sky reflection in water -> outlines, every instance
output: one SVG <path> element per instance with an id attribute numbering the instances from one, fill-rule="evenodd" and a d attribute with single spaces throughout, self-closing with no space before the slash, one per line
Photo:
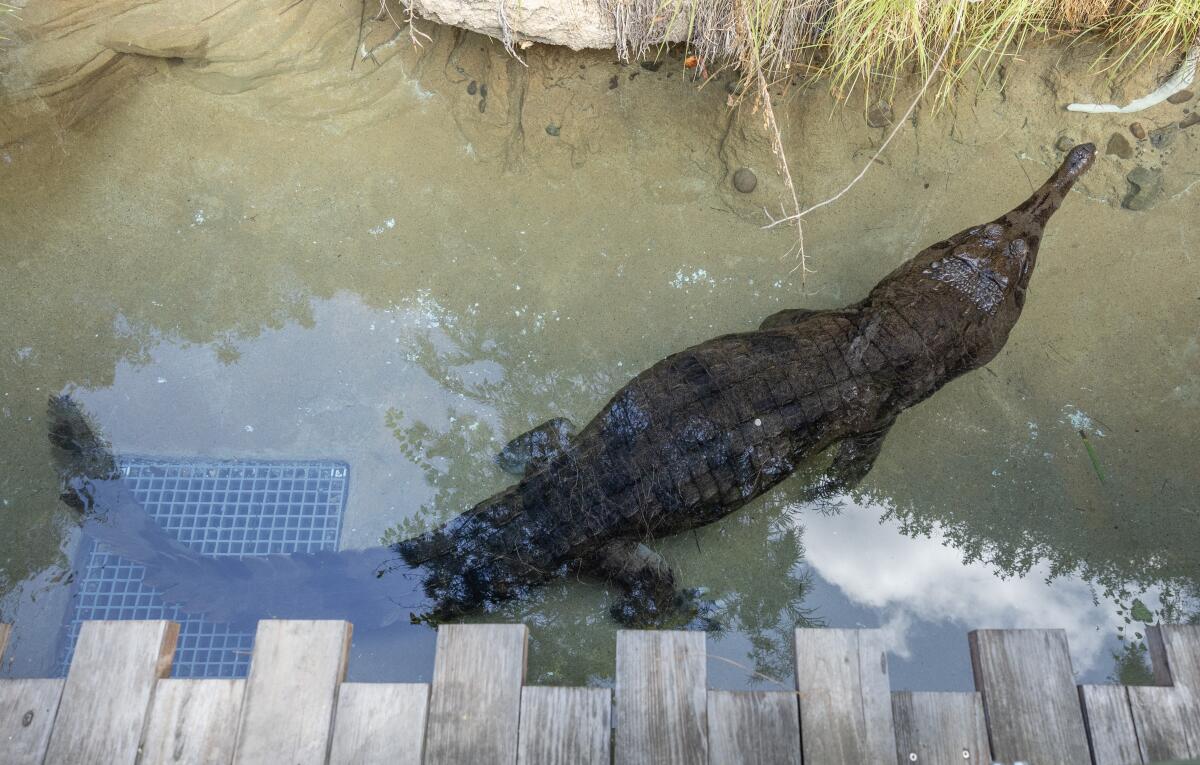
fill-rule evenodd
<path id="1" fill-rule="evenodd" d="M 391 527 L 423 508 L 429 518 L 444 517 L 481 499 L 507 481 L 489 462 L 504 439 L 505 366 L 477 348 L 496 346 L 462 332 L 461 320 L 425 293 L 385 310 L 368 308 L 354 294 L 342 293 L 329 300 L 313 301 L 305 318 L 247 340 L 192 345 L 148 334 L 136 358 L 119 363 L 112 386 L 75 393 L 101 423 L 118 452 L 163 455 L 333 457 L 350 461 L 354 472 L 343 547 L 371 546 Z M 840 512 L 832 514 L 787 499 L 787 489 L 704 532 L 702 555 L 682 538 L 662 543 L 690 585 L 707 586 L 725 605 L 726 632 L 710 638 L 714 686 L 772 685 L 763 676 L 791 684 L 789 630 L 794 622 L 883 628 L 892 656 L 895 688 L 970 688 L 966 631 L 978 627 L 1061 627 L 1067 631 L 1077 672 L 1086 679 L 1103 679 L 1112 673 L 1120 606 L 1074 575 L 1051 578 L 1049 564 L 1037 563 L 1024 575 L 1003 576 L 988 562 L 968 562 L 935 525 L 929 535 L 906 536 L 883 499 L 839 497 Z M 531 673 L 556 682 L 609 681 L 604 643 L 614 638 L 604 590 L 595 584 L 563 583 L 553 592 L 486 618 L 522 618 L 535 627 Z M 433 636 L 404 642 L 412 665 L 397 668 L 387 634 L 360 634 L 352 677 L 427 679 Z M 598 374 L 586 392 L 598 405 L 627 376 L 623 368 Z M 763 566 L 756 579 L 725 581 L 739 559 L 751 570 L 774 552 L 781 560 Z M 294 366 L 296 358 L 321 359 L 264 392 L 260 382 Z M 714 536 L 733 549 L 709 556 Z M 136 332 L 121 321 L 117 333 Z M 1158 599 L 1142 596 L 1152 610 Z M 759 525 L 762 533 L 738 530 Z"/>
<path id="2" fill-rule="evenodd" d="M 889 146 L 885 164 L 805 227 L 816 272 L 804 286 L 780 257 L 794 241 L 791 232 L 759 228 L 775 162 L 753 119 L 729 133 L 724 88 L 692 89 L 662 74 L 610 92 L 611 58 L 596 52 L 563 62 L 555 87 L 528 88 L 535 123 L 570 102 L 575 117 L 557 138 L 529 130 L 518 169 L 502 169 L 510 135 L 500 107 L 481 112 L 443 65 L 426 67 L 419 100 L 392 86 L 385 112 L 296 120 L 271 110 L 266 86 L 237 97 L 206 92 L 167 76 L 146 78 L 83 129 L 5 149 L 0 219 L 12 255 L 0 262 L 6 286 L 0 317 L 12 331 L 0 351 L 0 505 L 4 508 L 2 616 L 17 623 L 13 671 L 35 671 L 62 620 L 77 525 L 61 506 L 44 445 L 46 396 L 74 389 L 121 452 L 178 457 L 341 459 L 354 471 L 342 544 L 367 547 L 405 518 L 458 513 L 507 483 L 490 458 L 506 439 L 555 415 L 586 421 L 631 376 L 669 353 L 721 333 L 746 330 L 779 308 L 840 306 L 856 300 L 902 259 L 947 234 L 1011 208 L 1060 160 L 1049 137 L 1077 131 L 1036 74 L 1060 63 L 1061 51 L 1045 50 L 1019 61 L 1005 91 L 983 89 L 976 109 L 916 121 Z M 790 682 L 792 625 L 885 626 L 892 638 L 896 687 L 970 687 L 966 631 L 979 626 L 1065 626 L 1081 674 L 1099 680 L 1115 671 L 1116 635 L 1137 597 L 1153 611 L 1193 619 L 1200 571 L 1196 418 L 1200 399 L 1194 284 L 1195 131 L 1180 131 L 1163 159 L 1166 191 L 1153 210 L 1119 210 L 1129 166 L 1110 156 L 1097 165 L 1048 230 L 1024 315 L 1000 357 L 901 416 L 867 482 L 835 517 L 796 503 L 800 476 L 721 523 L 658 544 L 686 586 L 705 587 L 724 604 L 728 632 L 709 639 L 713 685 L 739 688 L 756 672 Z M 568 683 L 612 679 L 615 624 L 606 616 L 611 594 L 595 584 L 562 580 L 483 618 L 531 623 L 531 681 Z M 805 151 L 791 155 L 805 198 L 817 199 L 857 173 L 877 134 L 818 89 L 779 106 Z M 386 631 L 359 630 L 350 672 L 356 679 L 428 679 L 433 639 L 398 654 Z M 737 160 L 761 170 L 758 196 L 731 192 L 722 163 Z M 1107 477 L 1099 482 L 1077 432 L 1086 429 Z M 571 125 L 587 125 L 587 145 L 573 142 Z M 746 139 L 732 156 L 723 137 L 738 133 Z"/>

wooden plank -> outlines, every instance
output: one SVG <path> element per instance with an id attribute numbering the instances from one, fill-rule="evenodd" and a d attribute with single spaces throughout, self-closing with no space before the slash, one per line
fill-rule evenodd
<path id="1" fill-rule="evenodd" d="M 1147 631 L 1147 641 L 1151 654 L 1155 678 L 1159 685 L 1175 685 L 1187 687 L 1192 691 L 1194 696 L 1200 697 L 1200 625 L 1160 625 L 1149 627 Z"/>
<path id="2" fill-rule="evenodd" d="M 706 765 L 708 759 L 705 633 L 701 632 L 618 630 L 617 635 L 616 680 L 616 741 L 615 762 L 619 765 Z"/>
<path id="3" fill-rule="evenodd" d="M 793 692 L 751 692 L 709 691 L 707 699 L 709 762 L 718 765 L 800 765 L 801 757 L 797 695 Z"/>
<path id="4" fill-rule="evenodd" d="M 226 765 L 232 759 L 245 685 L 245 680 L 221 679 L 162 679 L 158 684 L 142 749 L 141 765 L 173 764 L 178 765 Z"/>
<path id="5" fill-rule="evenodd" d="M 245 689 L 233 761 L 242 765 L 269 762 L 287 763 L 291 765 L 324 764 L 329 751 L 337 686 L 344 677 L 352 630 L 346 621 L 265 620 L 259 622 Z"/>
<path id="6" fill-rule="evenodd" d="M 896 754 L 901 763 L 917 762 L 923 765 L 987 765 L 992 762 L 981 697 L 975 692 L 905 692 L 892 692 L 892 702 L 896 739 Z"/>
<path id="7" fill-rule="evenodd" d="M 1139 765 L 1143 762 L 1135 728 L 1126 687 L 1119 685 L 1080 685 L 1078 689 L 1094 765 Z"/>
<path id="8" fill-rule="evenodd" d="M 1195 695 L 1188 688 L 1178 687 L 1170 688 L 1154 686 L 1128 686 L 1128 693 L 1133 720 L 1141 751 L 1143 761 L 1147 763 L 1200 758 L 1200 706 Z"/>
<path id="9" fill-rule="evenodd" d="M 0 763 L 7 765 L 41 765 L 44 759 L 65 681 L 59 678 L 51 679 L 10 679 L 0 680 Z"/>
<path id="10" fill-rule="evenodd" d="M 83 623 L 63 690 L 45 760 L 50 763 L 103 764 L 133 762 L 145 729 L 158 679 L 169 675 L 179 624 L 165 621 L 90 621 Z"/>
<path id="11" fill-rule="evenodd" d="M 438 631 L 426 737 L 426 763 L 433 765 L 482 762 L 512 765 L 516 761 L 521 689 L 526 665 L 527 628 L 523 625 L 477 624 L 473 625 L 442 625 Z"/>
<path id="12" fill-rule="evenodd" d="M 801 738 L 804 760 L 811 763 L 869 762 L 876 763 L 894 762 L 896 749 L 887 663 L 880 630 L 826 629 L 796 629 L 795 634 L 796 676 L 801 726 Z"/>
<path id="13" fill-rule="evenodd" d="M 369 763 L 388 763 L 392 765 L 420 765 L 423 756 L 426 719 L 428 709 L 429 685 L 421 683 L 406 684 L 390 683 L 343 683 L 339 689 L 329 765 L 365 765 Z"/>
<path id="14" fill-rule="evenodd" d="M 611 761 L 610 749 L 612 693 L 608 688 L 527 687 L 522 690 L 518 758 L 519 765 L 552 765 L 558 763 L 569 763 L 581 765 L 608 765 Z"/>
<path id="15" fill-rule="evenodd" d="M 976 686 L 982 694 L 986 719 L 989 729 L 993 758 L 1002 762 L 1055 763 L 1059 765 L 1090 765 L 1090 756 L 1065 633 L 1061 630 L 980 630 L 969 633 L 970 651 Z"/>

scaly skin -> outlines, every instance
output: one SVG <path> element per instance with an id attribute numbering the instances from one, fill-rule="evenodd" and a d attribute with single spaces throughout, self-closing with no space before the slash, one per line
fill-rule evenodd
<path id="1" fill-rule="evenodd" d="M 716 521 L 781 482 L 804 459 L 836 444 L 834 463 L 812 494 L 830 494 L 851 487 L 865 476 L 897 416 L 953 379 L 990 361 L 999 353 L 1020 315 L 1045 225 L 1077 179 L 1094 161 L 1095 147 L 1076 146 L 1056 173 L 1024 203 L 991 223 L 973 227 L 924 250 L 892 272 L 859 303 L 832 311 L 787 310 L 768 318 L 757 331 L 721 336 L 670 356 L 630 380 L 580 433 L 570 438 L 565 421 L 552 421 L 507 446 L 499 461 L 506 469 L 528 463 L 522 480 L 428 534 L 382 549 L 240 559 L 205 558 L 172 539 L 145 513 L 115 472 L 116 461 L 77 403 L 65 396 L 50 400 L 51 441 L 61 466 L 68 503 L 85 512 L 85 530 L 119 554 L 145 565 L 145 579 L 173 603 L 223 622 L 250 623 L 259 618 L 348 618 L 360 627 L 391 625 L 401 615 L 438 621 L 499 603 L 574 567 L 622 583 L 628 596 L 613 612 L 626 623 L 657 623 L 696 612 L 676 590 L 670 568 L 641 542 Z"/>
<path id="2" fill-rule="evenodd" d="M 571 566 L 592 567 L 623 581 L 642 602 L 629 604 L 620 613 L 635 622 L 642 611 L 659 614 L 674 588 L 669 569 L 655 561 L 621 559 L 641 540 L 672 534 L 716 521 L 786 479 L 803 459 L 839 443 L 832 470 L 818 490 L 828 493 L 850 487 L 866 474 L 895 418 L 958 376 L 986 364 L 999 353 L 1021 313 L 1045 225 L 1077 179 L 1093 162 L 1096 149 L 1089 143 L 1074 148 L 1058 171 L 1024 203 L 991 223 L 970 228 L 924 250 L 892 272 L 859 303 L 829 312 L 786 311 L 769 318 L 758 331 L 721 336 L 667 357 L 628 382 L 562 452 L 532 467 L 522 480 L 433 532 L 395 546 L 406 562 L 431 569 L 424 583 L 436 616 L 444 617 L 509 598 Z"/>

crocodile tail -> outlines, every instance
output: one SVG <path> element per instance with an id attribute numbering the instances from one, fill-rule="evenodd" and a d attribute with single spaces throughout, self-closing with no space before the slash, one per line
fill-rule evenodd
<path id="1" fill-rule="evenodd" d="M 99 431 L 83 408 L 68 393 L 49 397 L 47 410 L 48 422 L 48 435 L 55 464 L 64 481 L 73 478 L 86 478 L 100 480 L 114 479 L 118 474 L 118 466 L 109 444 L 101 435 Z"/>

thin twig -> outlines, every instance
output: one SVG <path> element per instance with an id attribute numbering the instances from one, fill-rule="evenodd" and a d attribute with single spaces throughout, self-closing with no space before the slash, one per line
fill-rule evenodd
<path id="1" fill-rule="evenodd" d="M 748 666 L 728 658 L 709 653 L 707 657 L 711 660 L 721 661 L 746 671 L 758 678 L 778 685 L 784 688 L 788 688 L 789 684 L 770 676 L 760 672 Z"/>
<path id="2" fill-rule="evenodd" d="M 794 214 L 773 220 L 762 228 L 769 229 L 794 220 L 798 221 L 806 215 L 838 200 L 851 190 L 866 174 L 909 119 L 935 77 L 949 52 L 961 26 L 964 8 L 960 2 L 955 21 L 944 47 L 935 62 L 929 74 L 903 116 L 896 124 L 879 148 L 858 174 L 843 189 L 833 196 Z"/>
<path id="3" fill-rule="evenodd" d="M 362 0 L 360 14 L 360 21 L 354 54 L 350 70 L 353 71 L 356 63 L 361 54 L 363 31 L 365 26 L 366 8 L 367 0 Z"/>
<path id="4" fill-rule="evenodd" d="M 517 52 L 514 42 L 511 25 L 509 22 L 506 10 L 506 0 L 498 0 L 497 7 L 497 13 L 502 35 L 502 42 L 507 51 L 514 58 L 523 66 L 529 67 Z"/>
<path id="5" fill-rule="evenodd" d="M 405 9 L 405 21 L 407 25 L 411 43 L 416 48 L 422 48 L 423 45 L 417 37 L 425 38 L 428 42 L 432 39 L 429 35 L 417 29 L 414 22 L 415 14 L 411 5 L 407 0 L 399 0 Z M 386 15 L 391 20 L 398 30 L 402 28 L 401 24 L 392 14 L 390 10 L 387 6 L 387 0 L 380 0 L 380 6 L 381 10 L 377 17 L 382 19 L 382 15 Z"/>
<path id="6" fill-rule="evenodd" d="M 800 270 L 801 285 L 805 287 L 807 274 L 814 272 L 808 267 L 800 210 L 800 204 L 790 170 L 780 130 L 776 120 L 768 83 L 766 79 L 759 49 L 752 45 L 752 62 L 758 83 L 759 99 L 762 105 L 765 127 L 771 138 L 772 151 L 776 158 L 792 201 L 796 226 L 797 242 L 781 257 L 786 258 L 795 253 L 798 258 L 798 265 L 791 271 Z M 749 30 L 750 22 L 747 11 L 743 8 L 743 22 Z"/>

